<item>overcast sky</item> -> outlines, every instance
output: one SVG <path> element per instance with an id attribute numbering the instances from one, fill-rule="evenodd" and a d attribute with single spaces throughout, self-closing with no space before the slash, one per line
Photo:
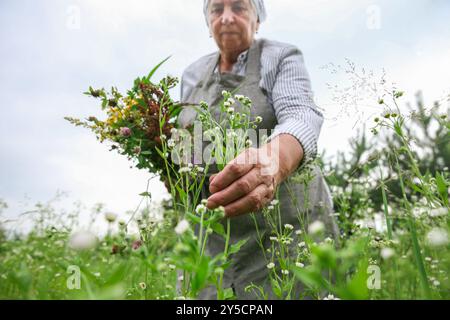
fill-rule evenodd
<path id="1" fill-rule="evenodd" d="M 81 94 L 88 86 L 101 87 L 117 86 L 124 91 L 129 88 L 136 77 L 144 75 L 163 58 L 173 55 L 154 78 L 169 74 L 179 77 L 185 67 L 203 55 L 216 50 L 215 42 L 209 37 L 202 11 L 202 0 L 72 0 L 0 0 L 0 98 L 2 115 L 0 119 L 0 196 L 10 205 L 5 216 L 14 217 L 37 201 L 47 202 L 59 190 L 69 192 L 65 204 L 79 200 L 88 206 L 98 202 L 105 203 L 107 208 L 120 214 L 136 206 L 150 176 L 145 172 L 130 168 L 126 160 L 95 140 L 94 134 L 63 121 L 63 116 L 85 117 L 89 115 L 100 115 L 96 101 Z M 323 66 L 329 63 L 343 64 L 346 57 L 361 67 L 379 72 L 384 68 L 389 78 L 408 93 L 406 99 L 412 101 L 415 91 L 422 89 L 428 103 L 450 93 L 450 0 L 370 0 L 266 0 L 268 17 L 257 36 L 295 44 L 302 50 L 311 78 L 317 104 L 324 109 L 326 120 L 318 147 L 331 156 L 338 150 L 346 150 L 348 138 L 355 134 L 352 119 L 342 116 L 335 119 L 341 109 L 331 101 L 326 83 L 336 81 Z M 162 184 L 152 182 L 150 190 L 156 200 L 164 197 Z M 172 97 L 179 98 L 179 92 L 175 89 Z"/>

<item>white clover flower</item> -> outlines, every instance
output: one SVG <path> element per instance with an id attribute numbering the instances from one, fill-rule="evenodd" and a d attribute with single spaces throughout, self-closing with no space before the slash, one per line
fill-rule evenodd
<path id="1" fill-rule="evenodd" d="M 188 221 L 184 219 L 182 220 L 181 220 L 175 228 L 175 232 L 179 235 L 181 235 L 186 232 L 189 228 L 190 226 Z"/>
<path id="2" fill-rule="evenodd" d="M 282 270 L 282 274 L 287 275 L 289 275 L 289 271 L 287 270 Z"/>
<path id="3" fill-rule="evenodd" d="M 69 240 L 69 247 L 76 250 L 86 250 L 91 249 L 95 247 L 97 243 L 97 239 L 95 235 L 88 231 L 82 231 L 72 234 Z"/>
<path id="4" fill-rule="evenodd" d="M 269 210 L 274 210 L 274 206 L 272 205 L 270 205 L 266 208 Z"/>
<path id="5" fill-rule="evenodd" d="M 380 252 L 381 257 L 385 260 L 387 260 L 394 256 L 395 255 L 395 251 L 391 248 L 385 247 L 387 248 L 382 248 Z"/>
<path id="6" fill-rule="evenodd" d="M 222 92 L 222 96 L 225 96 L 223 97 L 228 96 L 231 94 L 227 91 L 225 90 L 224 90 Z"/>
<path id="7" fill-rule="evenodd" d="M 271 201 L 270 204 L 274 206 L 278 205 L 279 204 L 279 200 L 275 199 Z"/>
<path id="8" fill-rule="evenodd" d="M 242 95 L 238 95 L 240 94 L 234 96 L 234 98 L 239 101 L 245 100 L 243 99 L 246 98 Z"/>
<path id="9" fill-rule="evenodd" d="M 299 268 L 303 268 L 304 266 L 304 264 L 300 262 L 296 262 L 297 263 L 295 265 Z"/>
<path id="10" fill-rule="evenodd" d="M 261 123 L 263 119 L 261 116 L 257 116 L 255 119 L 256 124 L 257 123 Z"/>
<path id="11" fill-rule="evenodd" d="M 300 242 L 299 244 L 298 242 L 298 247 L 301 248 L 306 247 L 306 243 L 304 242 Z"/>
<path id="12" fill-rule="evenodd" d="M 199 204 L 196 208 L 195 210 L 197 214 L 201 214 L 200 215 L 205 213 L 207 209 L 205 205 L 203 204 Z"/>
<path id="13" fill-rule="evenodd" d="M 278 242 L 278 238 L 274 236 L 272 236 L 269 238 L 271 240 L 269 241 Z"/>
<path id="14" fill-rule="evenodd" d="M 284 225 L 285 229 L 289 230 L 293 230 L 294 229 L 293 225 L 289 224 L 286 224 Z"/>
<path id="15" fill-rule="evenodd" d="M 325 227 L 324 223 L 320 221 L 316 220 L 318 221 L 315 221 L 311 224 L 310 224 L 308 228 L 308 232 L 311 234 L 318 234 L 324 231 Z"/>
<path id="16" fill-rule="evenodd" d="M 160 136 L 161 140 L 163 140 L 167 139 L 167 136 L 163 134 Z"/>
<path id="17" fill-rule="evenodd" d="M 296 235 L 300 235 L 304 232 L 303 231 L 299 229 L 300 230 L 296 230 L 295 233 Z"/>
<path id="18" fill-rule="evenodd" d="M 432 258 L 430 257 L 425 257 L 425 261 L 431 262 L 432 260 Z"/>
<path id="19" fill-rule="evenodd" d="M 111 212 L 107 212 L 106 214 L 105 212 L 105 218 L 109 223 L 113 223 L 117 218 L 117 214 Z"/>
<path id="20" fill-rule="evenodd" d="M 233 107 L 228 107 L 226 111 L 228 114 L 233 114 L 235 110 Z"/>
<path id="21" fill-rule="evenodd" d="M 275 266 L 276 265 L 272 262 L 271 261 L 268 265 L 267 263 L 267 268 L 269 269 L 273 269 Z"/>
<path id="22" fill-rule="evenodd" d="M 430 246 L 436 247 L 443 246 L 448 244 L 448 234 L 446 230 L 442 228 L 434 228 L 430 231 L 429 231 L 426 237 L 428 242 Z"/>
<path id="23" fill-rule="evenodd" d="M 168 265 L 169 269 L 174 270 L 176 269 L 176 266 L 172 264 L 170 264 Z"/>

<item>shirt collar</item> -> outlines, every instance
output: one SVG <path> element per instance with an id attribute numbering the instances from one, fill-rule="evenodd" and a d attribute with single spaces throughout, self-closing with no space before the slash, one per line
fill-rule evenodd
<path id="1" fill-rule="evenodd" d="M 243 70 L 243 68 L 246 63 L 248 57 L 249 49 L 247 49 L 247 50 L 239 54 L 239 55 L 236 62 L 233 66 L 231 74 L 232 73 L 239 73 L 240 70 Z M 218 64 L 217 64 L 214 70 L 214 73 L 218 73 L 219 71 Z"/>

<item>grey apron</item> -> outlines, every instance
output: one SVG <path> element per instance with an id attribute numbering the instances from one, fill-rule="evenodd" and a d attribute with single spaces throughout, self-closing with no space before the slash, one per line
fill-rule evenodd
<path id="1" fill-rule="evenodd" d="M 223 90 L 232 91 L 238 88 L 237 93 L 248 97 L 252 100 L 251 117 L 261 116 L 264 120 L 259 124 L 258 129 L 268 129 L 268 136 L 277 123 L 277 119 L 273 108 L 259 85 L 261 78 L 260 72 L 261 68 L 260 60 L 264 39 L 259 39 L 254 41 L 249 50 L 246 72 L 246 77 L 227 73 L 213 73 L 220 58 L 220 51 L 215 55 L 202 79 L 183 102 L 198 104 L 202 100 L 208 103 L 214 116 L 218 121 L 220 114 L 220 105 Z M 238 299 L 254 299 L 257 297 L 251 292 L 246 292 L 244 288 L 252 283 L 264 287 L 266 292 L 271 292 L 267 266 L 268 261 L 265 260 L 263 252 L 258 243 L 255 223 L 249 214 L 231 219 L 231 231 L 230 244 L 235 243 L 243 239 L 249 239 L 237 254 L 232 257 L 232 264 L 224 273 L 224 288 L 233 288 Z M 279 195 L 282 224 L 292 224 L 295 229 L 303 229 L 308 226 L 308 222 L 319 220 L 323 221 L 327 226 L 327 232 L 334 237 L 337 229 L 330 214 L 333 206 L 329 190 L 319 168 L 315 166 L 314 170 L 315 178 L 309 183 L 308 208 L 308 214 L 299 213 L 289 193 L 294 196 L 297 206 L 303 209 L 305 198 L 305 190 L 302 184 L 290 182 L 284 182 L 279 187 Z M 212 233 L 207 244 L 208 253 L 214 256 L 224 251 L 225 241 L 221 236 Z M 270 231 L 265 224 L 262 212 L 256 212 L 255 215 L 265 248 L 270 248 Z M 192 124 L 196 117 L 196 111 L 190 107 L 186 107 L 180 114 L 179 123 L 183 128 Z M 201 292 L 200 299 L 216 299 L 216 289 L 211 287 Z M 210 195 L 208 183 L 203 188 L 202 196 L 205 200 Z M 269 293 L 269 298 L 274 299 L 273 295 Z M 301 217 L 302 224 L 300 224 L 298 216 Z"/>

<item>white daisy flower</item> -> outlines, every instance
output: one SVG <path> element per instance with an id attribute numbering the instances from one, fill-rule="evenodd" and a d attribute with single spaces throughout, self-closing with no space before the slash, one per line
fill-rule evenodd
<path id="1" fill-rule="evenodd" d="M 205 205 L 203 204 L 199 204 L 196 208 L 195 210 L 197 214 L 201 214 L 200 215 L 205 213 L 207 209 Z"/>
<path id="2" fill-rule="evenodd" d="M 443 246 L 448 244 L 448 234 L 446 230 L 442 228 L 434 228 L 430 231 L 429 231 L 426 237 L 428 242 L 430 246 L 436 247 Z"/>
<path id="3" fill-rule="evenodd" d="M 92 248 L 96 246 L 97 242 L 97 239 L 95 235 L 90 232 L 86 231 L 82 231 L 75 233 L 70 237 L 69 242 L 69 247 L 76 250 L 87 250 Z"/>
<path id="4" fill-rule="evenodd" d="M 106 214 L 105 212 L 105 218 L 109 223 L 113 223 L 117 218 L 117 214 L 111 212 L 107 212 Z"/>
<path id="5" fill-rule="evenodd" d="M 175 146 L 175 141 L 173 139 L 169 139 L 167 142 L 167 146 L 170 148 L 176 147 Z"/>
<path id="6" fill-rule="evenodd" d="M 387 260 L 394 256 L 395 255 L 395 251 L 391 248 L 385 247 L 387 248 L 382 248 L 380 252 L 381 257 L 385 260 Z"/>
<path id="7" fill-rule="evenodd" d="M 175 232 L 179 235 L 183 234 L 184 233 L 188 230 L 190 226 L 188 221 L 184 219 L 182 220 L 181 220 L 175 228 Z"/>
<path id="8" fill-rule="evenodd" d="M 323 298 L 323 300 L 340 300 L 340 299 L 331 294 L 327 295 L 329 296 Z"/>
<path id="9" fill-rule="evenodd" d="M 324 223 L 320 221 L 316 221 L 311 224 L 310 224 L 308 228 L 308 232 L 311 234 L 318 234 L 324 231 L 325 227 Z"/>
<path id="10" fill-rule="evenodd" d="M 278 205 L 279 204 L 279 200 L 275 199 L 271 201 L 270 204 L 274 206 Z"/>

